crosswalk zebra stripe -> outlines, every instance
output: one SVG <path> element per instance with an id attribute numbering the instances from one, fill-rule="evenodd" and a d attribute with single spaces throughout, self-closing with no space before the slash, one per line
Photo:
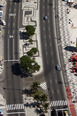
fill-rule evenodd
<path id="1" fill-rule="evenodd" d="M 22 109 L 24 109 L 24 104 L 8 104 L 10 105 L 6 105 L 6 109 L 9 110 Z"/>
<path id="2" fill-rule="evenodd" d="M 52 101 L 50 104 L 50 106 L 59 106 L 72 105 L 73 104 L 72 100 L 60 100 L 56 101 Z"/>

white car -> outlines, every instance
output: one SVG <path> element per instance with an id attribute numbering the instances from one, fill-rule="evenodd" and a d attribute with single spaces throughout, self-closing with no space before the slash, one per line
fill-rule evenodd
<path id="1" fill-rule="evenodd" d="M 3 19 L 2 21 L 2 25 L 4 25 L 5 27 L 6 23 Z"/>

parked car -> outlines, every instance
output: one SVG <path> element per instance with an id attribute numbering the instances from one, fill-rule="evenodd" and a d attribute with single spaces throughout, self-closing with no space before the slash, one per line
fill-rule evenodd
<path id="1" fill-rule="evenodd" d="M 0 39 L 2 37 L 1 32 L 1 26 L 0 29 Z"/>
<path id="2" fill-rule="evenodd" d="M 2 18 L 3 12 L 4 11 L 0 11 L 0 18 Z"/>
<path id="3" fill-rule="evenodd" d="M 63 115 L 62 111 L 58 111 L 58 116 L 63 116 Z"/>
<path id="4" fill-rule="evenodd" d="M 60 70 L 60 66 L 58 65 L 56 65 L 56 70 L 60 71 L 58 70 Z"/>
<path id="5" fill-rule="evenodd" d="M 44 16 L 44 20 L 48 20 L 48 17 L 46 16 Z"/>
<path id="6" fill-rule="evenodd" d="M 56 116 L 56 110 L 54 108 L 51 112 L 51 116 Z"/>
<path id="7" fill-rule="evenodd" d="M 1 6 L 0 4 L 0 10 L 4 9 L 3 8 L 2 4 Z"/>
<path id="8" fill-rule="evenodd" d="M 4 25 L 5 27 L 6 23 L 3 19 L 2 21 L 2 25 Z"/>
<path id="9" fill-rule="evenodd" d="M 66 111 L 64 111 L 64 116 L 68 116 L 68 112 Z"/>

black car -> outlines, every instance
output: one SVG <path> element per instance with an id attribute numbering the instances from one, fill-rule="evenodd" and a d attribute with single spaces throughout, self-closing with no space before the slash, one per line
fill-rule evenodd
<path id="1" fill-rule="evenodd" d="M 1 6 L 0 4 L 0 10 L 4 9 L 3 8 L 2 4 Z"/>
<path id="2" fill-rule="evenodd" d="M 63 116 L 63 115 L 62 111 L 58 111 L 58 116 Z"/>
<path id="3" fill-rule="evenodd" d="M 58 116 L 56 114 L 56 110 L 54 108 L 51 112 L 51 116 Z"/>

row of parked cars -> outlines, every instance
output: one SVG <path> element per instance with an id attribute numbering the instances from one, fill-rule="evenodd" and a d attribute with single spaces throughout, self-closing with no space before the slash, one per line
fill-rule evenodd
<path id="1" fill-rule="evenodd" d="M 4 25 L 5 27 L 6 23 L 3 19 L 2 21 L 3 10 L 2 12 L 3 8 L 3 7 L 4 6 L 0 5 L 0 25 Z"/>

